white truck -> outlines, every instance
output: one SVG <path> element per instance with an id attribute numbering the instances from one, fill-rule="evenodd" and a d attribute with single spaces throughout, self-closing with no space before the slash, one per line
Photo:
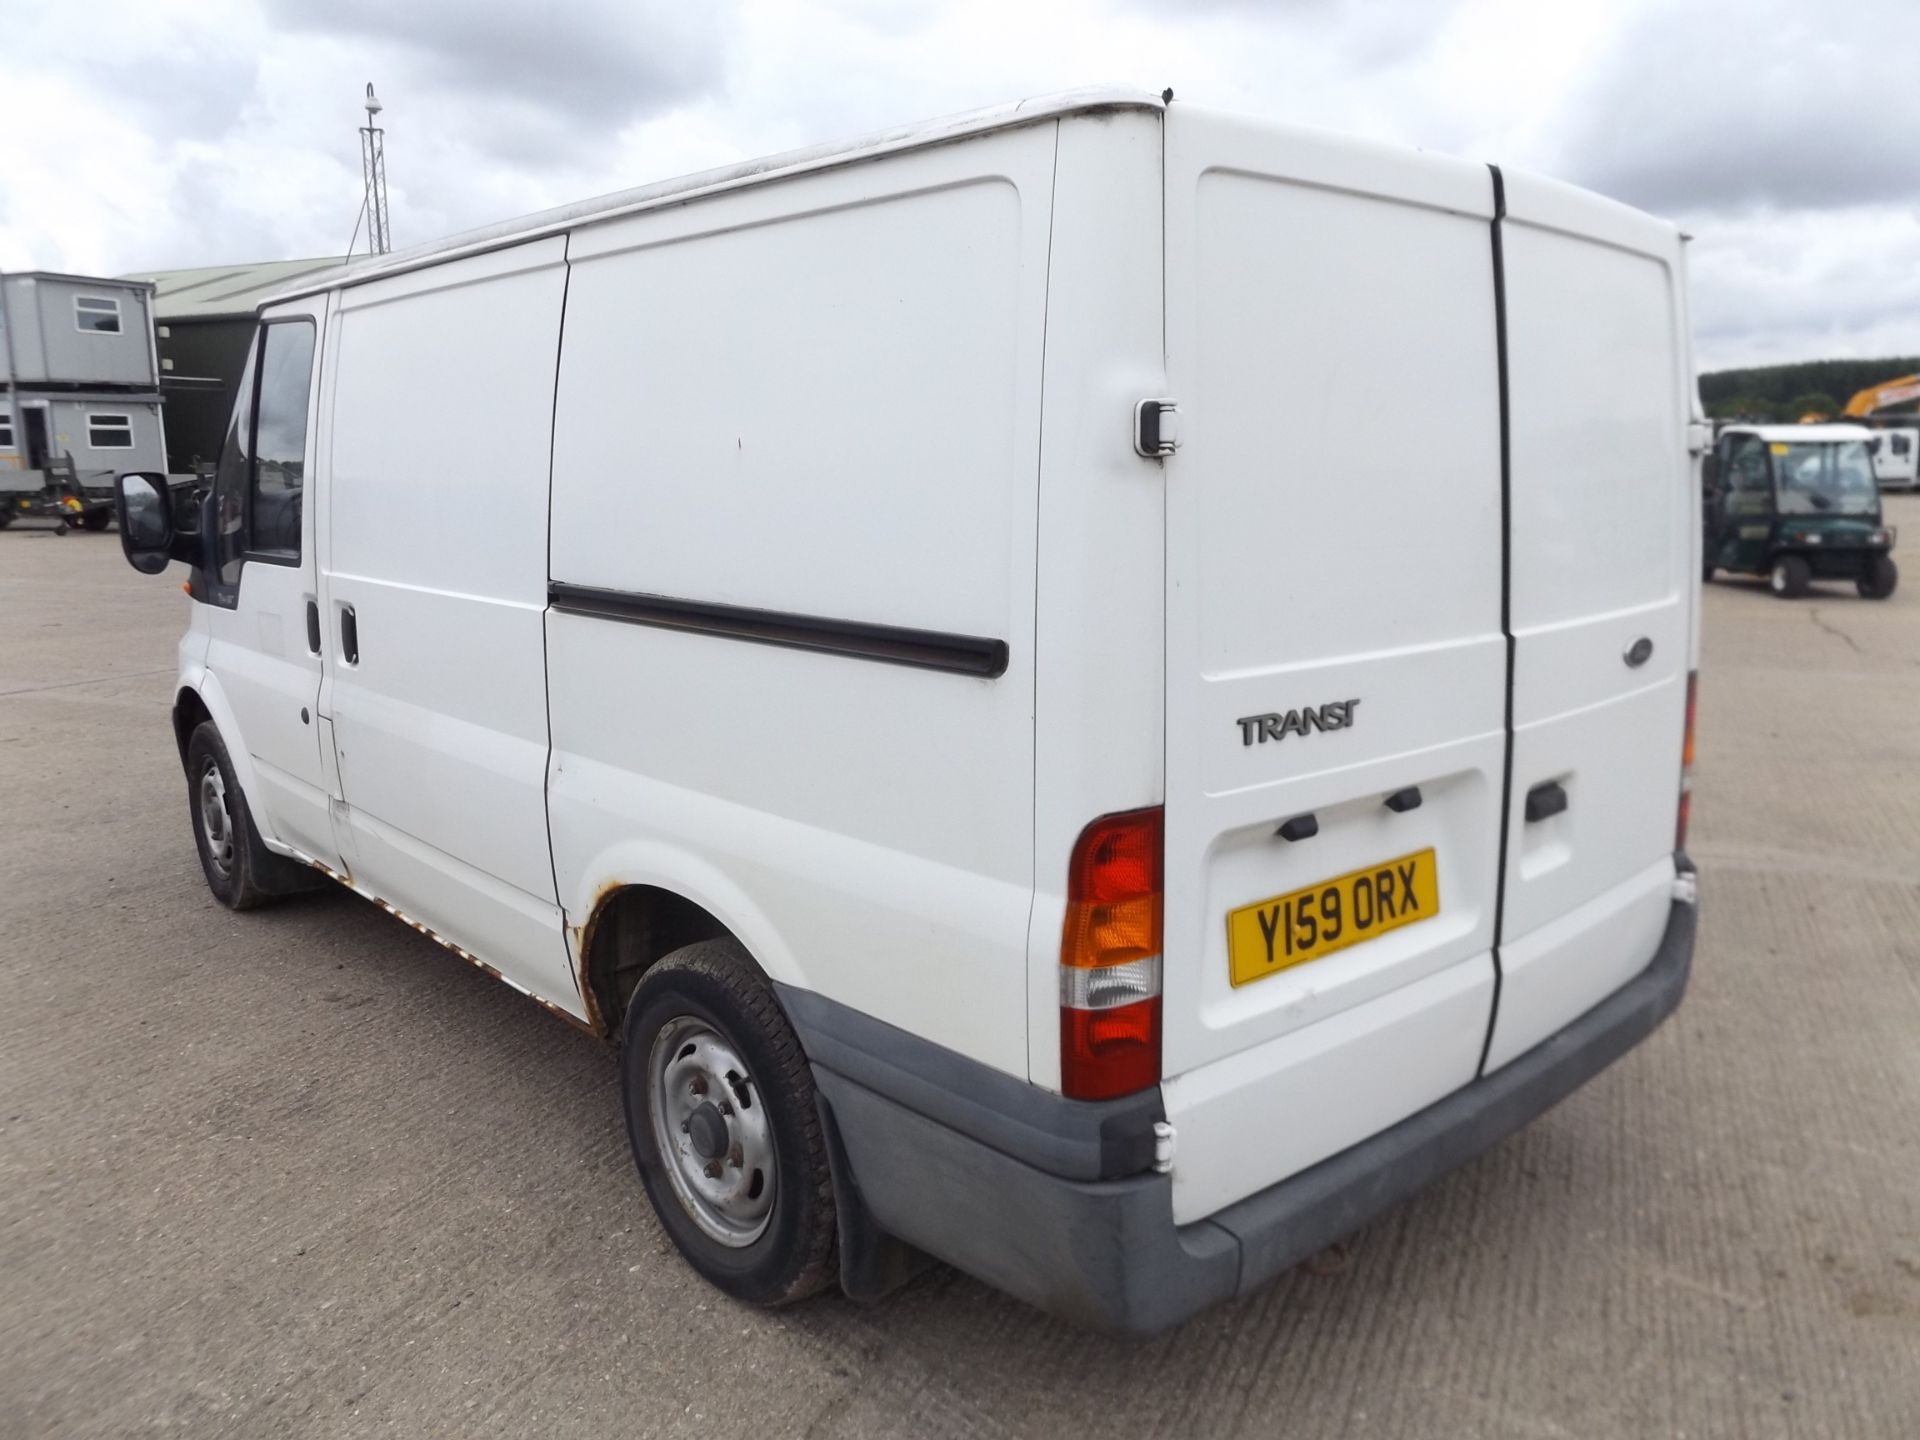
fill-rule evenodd
<path id="1" fill-rule="evenodd" d="M 1062 1316 L 1147 1333 L 1263 1282 L 1523 1125 L 1645 1037 L 1680 1000 L 1693 952 L 1695 884 L 1683 851 L 1699 560 L 1695 415 L 1681 240 L 1671 225 L 1549 181 L 1113 90 L 1038 100 L 619 193 L 365 264 L 269 302 L 211 496 L 179 525 L 151 476 L 122 477 L 122 536 L 137 568 L 191 567 L 174 723 L 208 885 L 235 909 L 326 876 L 381 904 L 562 1017 L 616 1043 L 637 1167 L 661 1224 L 695 1268 L 737 1298 L 784 1302 L 832 1283 L 873 1298 L 931 1254 Z M 1382 405 L 1377 382 L 1413 354 L 1426 380 Z"/>
<path id="2" fill-rule="evenodd" d="M 1870 440 L 1872 466 L 1876 481 L 1882 489 L 1912 490 L 1920 487 L 1920 429 L 1902 427 L 1874 430 Z"/>

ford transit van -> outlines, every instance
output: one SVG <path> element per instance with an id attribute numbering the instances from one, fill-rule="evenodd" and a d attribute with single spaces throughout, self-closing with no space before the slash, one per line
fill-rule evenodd
<path id="1" fill-rule="evenodd" d="M 193 604 L 173 714 L 195 838 L 213 896 L 236 910 L 314 882 L 345 884 L 617 1050 L 638 1172 L 663 1227 L 692 1265 L 730 1295 L 771 1304 L 838 1283 L 858 1298 L 882 1295 L 930 1255 L 1076 1321 L 1147 1333 L 1261 1284 L 1528 1122 L 1648 1035 L 1681 998 L 1693 948 L 1695 886 L 1684 848 L 1700 544 L 1698 450 L 1681 238 L 1670 225 L 1548 180 L 1106 90 L 1035 101 L 648 186 L 360 264 L 268 302 L 210 495 L 174 504 L 159 476 L 122 478 L 122 537 L 140 569 L 185 562 Z"/>

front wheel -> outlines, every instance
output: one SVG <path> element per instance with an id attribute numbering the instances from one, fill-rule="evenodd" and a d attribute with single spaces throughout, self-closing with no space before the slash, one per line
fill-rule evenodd
<path id="1" fill-rule="evenodd" d="M 1770 573 L 1770 587 L 1775 596 L 1788 599 L 1802 597 L 1808 592 L 1812 577 L 1810 565 L 1804 557 L 1796 555 L 1783 555 L 1774 560 Z"/>
<path id="2" fill-rule="evenodd" d="M 197 726 L 190 737 L 187 758 L 190 805 L 196 845 L 209 889 L 222 904 L 237 911 L 255 907 L 269 898 L 269 892 L 259 885 L 255 873 L 255 852 L 251 816 L 233 771 L 229 755 L 217 727 L 209 720 Z"/>
<path id="3" fill-rule="evenodd" d="M 84 512 L 81 523 L 86 530 L 92 532 L 104 531 L 112 518 L 113 511 L 106 507 Z"/>
<path id="4" fill-rule="evenodd" d="M 629 1136 L 643 1183 L 663 1228 L 692 1267 L 724 1292 L 749 1303 L 773 1306 L 803 1299 L 825 1287 L 837 1275 L 835 1206 L 824 1132 L 805 1055 L 762 973 L 733 940 L 700 941 L 665 956 L 645 973 L 628 1006 L 621 1060 L 622 1091 Z"/>
<path id="5" fill-rule="evenodd" d="M 1880 600 L 1889 598 L 1897 588 L 1898 578 L 1897 567 L 1890 556 L 1882 554 L 1871 557 L 1856 582 L 1858 593 L 1864 598 Z"/>

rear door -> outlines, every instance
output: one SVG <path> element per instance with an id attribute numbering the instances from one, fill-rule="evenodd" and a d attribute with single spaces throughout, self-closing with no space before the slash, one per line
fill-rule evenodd
<path id="1" fill-rule="evenodd" d="M 1169 385 L 1182 410 L 1183 446 L 1166 464 L 1166 876 L 1163 1089 L 1180 1138 L 1174 1174 L 1176 1219 L 1192 1219 L 1346 1147 L 1473 1079 L 1490 1022 L 1505 729 L 1499 369 L 1492 245 L 1493 185 L 1487 168 L 1175 107 L 1166 116 L 1166 288 Z M 1326 899 L 1327 883 L 1355 872 L 1379 878 Z M 1308 889 L 1311 927 L 1284 897 Z M 1410 868 L 1429 888 L 1403 891 Z"/>
<path id="2" fill-rule="evenodd" d="M 1526 175 L 1507 175 L 1502 229 L 1510 384 L 1512 625 L 1515 638 L 1514 737 L 1499 1010 L 1486 1064 L 1495 1069 L 1549 1035 L 1642 970 L 1657 948 L 1669 913 L 1697 552 L 1694 523 L 1699 486 L 1688 452 L 1690 389 L 1679 234 L 1670 226 L 1585 192 Z"/>

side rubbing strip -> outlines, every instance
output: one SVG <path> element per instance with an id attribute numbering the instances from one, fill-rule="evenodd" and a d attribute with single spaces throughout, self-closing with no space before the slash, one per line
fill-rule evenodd
<path id="1" fill-rule="evenodd" d="M 713 636 L 987 678 L 999 677 L 1008 668 L 1009 648 L 1000 640 L 679 599 L 556 582 L 549 584 L 549 603 L 559 612 Z"/>

